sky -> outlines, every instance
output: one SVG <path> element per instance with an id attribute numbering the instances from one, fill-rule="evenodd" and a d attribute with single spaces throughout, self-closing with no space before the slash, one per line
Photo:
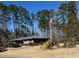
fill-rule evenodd
<path id="1" fill-rule="evenodd" d="M 21 6 L 25 8 L 31 13 L 35 13 L 39 11 L 40 10 L 45 9 L 52 10 L 50 9 L 55 9 L 55 10 L 59 8 L 57 7 L 59 7 L 61 3 L 66 2 L 68 1 L 2 1 L 2 3 L 3 3 L 8 6 L 8 5 L 13 4 L 18 5 L 16 6 Z M 34 27 L 35 31 L 39 31 L 37 24 L 37 22 L 34 22 Z M 75 2 L 77 3 L 77 8 L 79 11 L 79 1 Z M 78 11 L 78 13 L 79 13 L 79 12 Z M 11 25 L 11 27 L 12 27 L 12 26 Z"/>
<path id="2" fill-rule="evenodd" d="M 57 9 L 58 7 L 62 2 L 60 1 L 61 2 L 48 1 L 10 1 L 6 2 L 8 1 L 4 1 L 2 2 L 6 5 L 14 4 L 18 6 L 21 6 L 25 8 L 31 13 L 35 13 L 40 10 L 45 9 L 49 9 L 47 10 L 53 9 Z"/>

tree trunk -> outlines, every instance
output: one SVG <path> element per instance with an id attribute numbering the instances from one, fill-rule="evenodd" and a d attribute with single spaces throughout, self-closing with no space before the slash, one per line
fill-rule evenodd
<path id="1" fill-rule="evenodd" d="M 32 25 L 32 35 L 34 35 L 34 25 Z"/>
<path id="2" fill-rule="evenodd" d="M 16 27 L 15 21 L 15 17 L 14 13 L 15 15 L 14 11 L 12 14 L 13 18 L 13 22 L 14 32 L 14 36 L 16 39 L 16 33 L 15 28 L 16 30 L 15 25 Z"/>
<path id="3" fill-rule="evenodd" d="M 52 19 L 50 19 L 49 28 L 50 26 L 50 40 L 52 43 L 52 38 L 53 40 L 52 35 Z"/>
<path id="4" fill-rule="evenodd" d="M 44 38 L 45 36 L 45 27 L 43 30 L 44 34 Z"/>

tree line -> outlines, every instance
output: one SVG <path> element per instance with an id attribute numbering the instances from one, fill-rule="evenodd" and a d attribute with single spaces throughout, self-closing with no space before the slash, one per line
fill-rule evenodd
<path id="1" fill-rule="evenodd" d="M 55 28 L 59 30 L 63 30 L 61 31 L 65 34 L 64 39 L 67 39 L 65 40 L 67 44 L 68 40 L 70 44 L 70 40 L 72 44 L 73 43 L 72 45 L 74 45 L 77 39 L 78 41 L 79 37 L 79 22 L 77 17 L 78 13 L 77 15 L 78 11 L 76 6 L 76 2 L 75 1 L 71 1 L 69 2 L 65 2 L 60 5 L 58 9 L 59 10 L 50 9 L 52 10 L 43 9 L 45 10 L 39 10 L 36 14 L 32 13 L 30 14 L 27 10 L 27 9 L 21 6 L 16 6 L 18 5 L 11 4 L 8 6 L 7 6 L 2 3 L 0 3 L 0 39 L 6 38 L 5 39 L 7 40 L 15 38 L 24 37 L 26 36 L 33 35 L 35 34 L 34 29 L 34 22 L 35 20 L 38 21 L 38 26 L 41 31 L 44 35 L 45 37 L 45 35 L 49 36 L 50 32 L 49 34 L 50 31 L 49 24 L 50 19 L 54 20 L 53 21 L 52 29 L 53 28 Z M 13 30 L 15 31 L 10 31 L 10 24 L 13 24 Z M 31 33 L 31 31 L 30 31 L 28 26 L 29 26 L 33 29 L 30 29 L 32 30 L 32 35 Z M 58 37 L 56 35 L 52 35 L 54 36 Z"/>

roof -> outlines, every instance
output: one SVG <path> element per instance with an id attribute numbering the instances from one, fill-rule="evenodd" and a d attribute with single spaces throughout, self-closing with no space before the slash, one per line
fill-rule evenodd
<path id="1" fill-rule="evenodd" d="M 39 39 L 48 39 L 48 37 L 44 37 L 36 36 L 30 36 L 28 37 L 23 37 L 11 40 L 12 41 L 24 40 L 28 40 Z"/>

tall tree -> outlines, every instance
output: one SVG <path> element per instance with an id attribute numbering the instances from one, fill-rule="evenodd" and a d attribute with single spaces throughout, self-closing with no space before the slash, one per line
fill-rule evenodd
<path id="1" fill-rule="evenodd" d="M 75 30 L 79 29 L 77 27 L 78 18 L 77 20 L 77 13 L 76 2 L 72 1 L 68 3 L 68 13 L 69 11 L 68 18 L 68 23 L 70 29 L 72 29 L 68 31 L 68 34 L 70 35 L 67 35 L 75 39 L 74 37 L 77 35 L 77 31 Z"/>
<path id="2" fill-rule="evenodd" d="M 14 31 L 15 35 L 15 38 L 19 37 L 19 34 L 16 33 L 18 33 L 17 29 L 18 30 L 19 19 L 19 15 L 18 10 L 19 12 L 18 6 L 12 4 L 8 6 L 10 10 L 10 12 L 12 16 L 11 18 L 13 22 Z M 17 34 L 17 35 L 16 36 L 16 34 Z"/>
<path id="3" fill-rule="evenodd" d="M 9 11 L 7 10 L 9 10 L 7 6 L 2 3 L 0 3 L 0 23 L 2 24 L 2 28 L 0 29 L 2 29 L 0 34 L 2 35 L 1 38 L 0 38 L 3 43 L 3 47 L 4 45 L 6 47 L 9 37 L 8 31 L 9 32 L 8 26 L 9 20 Z"/>
<path id="4" fill-rule="evenodd" d="M 62 24 L 65 24 L 66 20 L 67 22 L 66 18 L 67 20 L 68 10 L 68 4 L 66 3 L 62 3 L 59 8 L 59 10 L 60 18 L 58 19 L 61 19 Z"/>
<path id="5" fill-rule="evenodd" d="M 32 30 L 32 35 L 35 35 L 34 28 L 34 27 L 35 15 L 32 13 L 30 17 L 30 21 L 29 19 Z"/>
<path id="6" fill-rule="evenodd" d="M 39 21 L 39 26 L 42 32 L 43 30 L 44 34 L 44 38 L 45 36 L 45 32 L 48 27 L 49 27 L 49 22 L 48 24 L 49 20 L 49 17 L 50 11 L 46 10 L 42 10 L 38 12 L 37 13 L 37 18 Z"/>
<path id="7" fill-rule="evenodd" d="M 66 33 L 66 38 L 67 40 L 66 41 L 70 41 L 72 42 L 72 45 L 71 44 L 70 42 L 68 43 L 70 44 L 66 47 L 73 46 L 74 44 L 73 43 L 75 40 L 77 33 L 78 28 L 77 27 L 77 12 L 76 3 L 73 1 L 69 2 L 64 4 L 66 5 L 63 6 L 66 6 L 62 8 L 63 12 L 67 12 L 63 15 L 67 17 L 65 18 L 69 20 L 68 21 L 66 24 L 66 20 L 63 25 L 62 23 L 63 26 L 62 27 L 64 31 L 65 35 Z M 62 3 L 61 6 L 63 5 Z M 65 9 L 65 10 L 64 11 L 64 9 Z M 64 19 L 63 18 L 63 20 L 64 20 Z M 68 42 L 66 42 L 66 43 L 67 43 Z M 65 43 L 65 45 L 66 45 L 66 44 Z"/>
<path id="8" fill-rule="evenodd" d="M 18 11 L 19 13 L 19 19 L 20 17 L 18 25 L 20 27 L 18 27 L 20 30 L 21 31 L 24 29 L 21 27 L 27 28 L 27 26 L 29 23 L 30 22 L 29 17 L 29 12 L 24 8 L 20 6 Z M 27 34 L 27 33 L 26 32 L 26 34 Z"/>

